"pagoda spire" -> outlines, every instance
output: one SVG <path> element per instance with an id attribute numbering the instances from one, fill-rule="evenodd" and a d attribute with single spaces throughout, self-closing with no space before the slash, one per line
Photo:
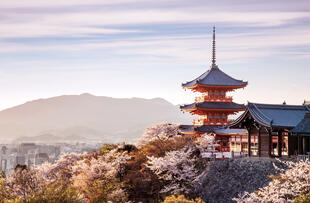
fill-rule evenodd
<path id="1" fill-rule="evenodd" d="M 215 33 L 215 25 L 213 28 L 213 36 L 212 51 L 212 68 L 215 64 L 216 66 L 216 48 Z"/>

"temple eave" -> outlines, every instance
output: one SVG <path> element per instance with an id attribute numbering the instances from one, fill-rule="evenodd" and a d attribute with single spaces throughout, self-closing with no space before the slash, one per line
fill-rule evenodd
<path id="1" fill-rule="evenodd" d="M 214 111 L 219 112 L 217 111 L 222 112 L 227 112 L 225 111 L 234 112 L 244 111 L 247 109 L 242 108 L 238 109 L 240 108 L 234 109 L 236 108 L 232 109 L 220 109 L 206 108 L 198 108 L 195 110 L 201 111 L 210 112 Z"/>
<path id="2" fill-rule="evenodd" d="M 233 111 L 234 112 L 245 111 L 247 107 L 242 104 L 238 104 L 230 102 L 202 102 L 200 103 L 194 103 L 182 106 L 180 106 L 180 109 L 183 111 L 187 112 L 200 111 L 205 113 L 210 112 L 229 112 Z"/>
<path id="3" fill-rule="evenodd" d="M 240 85 L 222 85 L 206 84 L 202 84 L 198 82 L 200 81 L 198 81 L 196 86 L 199 87 L 200 85 L 200 87 L 219 88 L 242 88 L 246 86 L 247 84 L 247 83 Z"/>
<path id="4" fill-rule="evenodd" d="M 241 85 L 232 86 L 230 85 L 208 85 L 196 83 L 195 85 L 190 86 L 186 86 L 182 85 L 183 88 L 186 89 L 192 90 L 194 91 L 198 91 L 198 92 L 200 91 L 205 92 L 205 90 L 210 89 L 214 90 L 215 89 L 220 89 L 224 90 L 233 91 L 233 90 L 243 88 L 247 86 L 247 84 Z"/>
<path id="5" fill-rule="evenodd" d="M 223 128 L 223 126 L 221 125 L 202 125 L 198 126 L 192 125 L 180 125 L 179 130 L 182 134 L 200 135 L 206 133 L 213 133 L 217 130 Z"/>

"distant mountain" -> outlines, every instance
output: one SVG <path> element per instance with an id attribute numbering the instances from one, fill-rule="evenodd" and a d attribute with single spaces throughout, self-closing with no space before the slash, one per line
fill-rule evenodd
<path id="1" fill-rule="evenodd" d="M 0 111 L 0 140 L 31 141 L 40 141 L 44 142 L 62 140 L 100 140 L 106 142 L 134 142 L 143 132 L 146 127 L 161 122 L 182 123 L 186 123 L 190 122 L 190 116 L 181 113 L 178 107 L 161 98 L 147 99 L 137 98 L 123 99 L 100 96 L 95 96 L 87 93 L 80 95 L 68 95 L 32 101 L 26 103 L 15 107 Z"/>

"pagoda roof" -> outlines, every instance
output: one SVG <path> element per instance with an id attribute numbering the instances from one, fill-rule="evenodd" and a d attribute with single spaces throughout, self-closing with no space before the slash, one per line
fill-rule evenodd
<path id="1" fill-rule="evenodd" d="M 194 103 L 186 105 L 180 106 L 181 109 L 185 111 L 197 109 L 197 108 L 204 109 L 210 109 L 225 110 L 229 109 L 238 110 L 244 110 L 246 109 L 245 105 L 241 104 L 239 104 L 232 102 L 202 102 L 200 103 Z"/>
<path id="2" fill-rule="evenodd" d="M 216 130 L 224 128 L 223 126 L 215 125 L 201 125 L 203 126 L 199 126 L 195 127 L 195 130 L 199 132 L 209 133 L 212 132 L 216 132 Z"/>
<path id="3" fill-rule="evenodd" d="M 216 64 L 212 64 L 210 69 L 197 78 L 189 82 L 182 84 L 183 89 L 184 88 L 192 88 L 198 85 L 209 86 L 215 86 L 223 87 L 221 86 L 229 87 L 233 87 L 238 88 L 243 87 L 247 85 L 247 82 L 245 82 L 241 80 L 237 80 L 228 75 L 219 69 L 217 65 Z"/>
<path id="4" fill-rule="evenodd" d="M 309 134 L 310 134 L 310 112 L 307 112 L 304 117 L 304 119 L 303 119 L 298 123 L 296 127 L 291 130 L 292 133 Z"/>
<path id="5" fill-rule="evenodd" d="M 225 135 L 234 135 L 247 134 L 247 130 L 243 129 L 231 129 L 224 126 L 214 125 L 204 125 L 200 126 L 188 125 L 180 125 L 179 128 L 180 131 L 184 133 L 202 132 L 203 133 L 213 133 Z"/>
<path id="6" fill-rule="evenodd" d="M 200 126 L 188 125 L 181 125 L 180 124 L 179 129 L 182 133 L 191 133 L 195 132 L 210 133 L 214 132 L 218 129 L 222 129 L 223 127 L 224 126 L 214 125 L 204 125 Z"/>
<path id="7" fill-rule="evenodd" d="M 250 103 L 249 101 L 246 111 L 238 118 L 232 123 L 227 126 L 231 127 L 236 126 L 248 117 L 247 115 L 251 116 L 255 121 L 261 125 L 266 127 L 281 128 L 294 128 L 304 117 L 305 113 L 310 111 L 310 107 L 306 105 L 288 105 L 284 104 L 280 105 L 272 104 L 268 104 Z"/>

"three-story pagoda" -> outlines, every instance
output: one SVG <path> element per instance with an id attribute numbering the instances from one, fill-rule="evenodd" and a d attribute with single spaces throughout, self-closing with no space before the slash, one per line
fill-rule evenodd
<path id="1" fill-rule="evenodd" d="M 247 108 L 242 104 L 234 103 L 232 97 L 227 96 L 227 92 L 233 91 L 240 88 L 247 86 L 247 82 L 241 80 L 237 80 L 231 77 L 220 70 L 216 63 L 215 40 L 215 26 L 213 29 L 212 61 L 211 67 L 207 71 L 197 78 L 189 82 L 182 84 L 182 88 L 191 90 L 194 92 L 198 92 L 202 94 L 196 98 L 194 103 L 186 105 L 180 107 L 182 111 L 191 113 L 193 115 L 198 115 L 200 119 L 194 119 L 193 125 L 181 125 L 180 128 L 181 133 L 186 134 L 200 135 L 206 133 L 216 133 L 216 130 L 221 128 L 231 122 L 228 118 L 229 115 L 235 114 L 240 111 L 243 111 Z M 223 142 L 220 143 L 223 145 Z"/>

